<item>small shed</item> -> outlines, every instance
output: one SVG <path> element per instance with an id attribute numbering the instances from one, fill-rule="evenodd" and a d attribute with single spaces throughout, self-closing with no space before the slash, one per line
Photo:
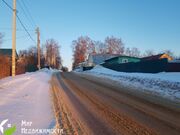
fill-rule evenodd
<path id="1" fill-rule="evenodd" d="M 136 57 L 127 56 L 123 55 L 119 56 L 106 60 L 105 61 L 106 64 L 119 64 L 133 62 L 140 62 L 141 59 Z"/>

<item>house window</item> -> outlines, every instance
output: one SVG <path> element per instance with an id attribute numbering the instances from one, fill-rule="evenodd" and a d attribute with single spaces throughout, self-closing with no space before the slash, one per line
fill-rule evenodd
<path id="1" fill-rule="evenodd" d="M 128 63 L 128 59 L 122 59 L 122 63 Z"/>

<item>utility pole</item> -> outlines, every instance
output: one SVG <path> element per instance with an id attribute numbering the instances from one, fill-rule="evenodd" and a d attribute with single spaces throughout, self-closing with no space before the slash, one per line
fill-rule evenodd
<path id="1" fill-rule="evenodd" d="M 17 12 L 16 7 L 16 0 L 13 0 L 13 23 L 12 38 L 12 76 L 14 77 L 16 74 L 16 16 Z"/>
<path id="2" fill-rule="evenodd" d="M 38 65 L 37 66 L 40 71 L 41 66 L 40 68 L 40 35 L 39 26 L 36 30 L 37 38 L 37 45 L 38 59 Z"/>

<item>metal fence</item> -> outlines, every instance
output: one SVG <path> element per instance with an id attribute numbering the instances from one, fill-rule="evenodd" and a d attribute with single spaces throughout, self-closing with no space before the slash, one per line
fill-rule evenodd
<path id="1" fill-rule="evenodd" d="M 134 63 L 134 62 L 129 63 L 117 64 L 111 64 L 105 63 L 101 65 L 103 66 L 110 69 L 117 71 L 124 72 L 134 72 L 149 73 L 156 73 L 160 72 L 167 71 L 168 61 L 167 59 L 163 59 L 159 60 L 151 60 L 138 62 Z"/>
<path id="2" fill-rule="evenodd" d="M 166 72 L 180 72 L 180 63 L 168 63 L 167 66 Z"/>

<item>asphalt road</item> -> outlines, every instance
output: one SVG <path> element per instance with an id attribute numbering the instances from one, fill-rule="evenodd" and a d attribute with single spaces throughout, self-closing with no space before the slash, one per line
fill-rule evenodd
<path id="1" fill-rule="evenodd" d="M 52 81 L 52 87 L 54 94 L 55 109 L 57 113 L 57 117 L 59 122 L 59 126 L 64 129 L 65 134 L 106 135 L 113 135 L 117 134 L 122 135 L 157 135 L 155 134 L 164 135 L 180 135 L 180 113 L 179 108 L 173 110 L 172 107 L 161 105 L 156 102 L 159 100 L 154 100 L 154 103 L 145 99 L 152 98 L 151 95 L 146 96 L 146 98 L 142 95 L 137 97 L 135 93 L 129 92 L 129 88 L 125 88 L 111 84 L 111 82 L 107 83 L 101 83 L 104 81 L 88 77 L 84 78 L 74 73 L 58 73 L 53 76 Z"/>

